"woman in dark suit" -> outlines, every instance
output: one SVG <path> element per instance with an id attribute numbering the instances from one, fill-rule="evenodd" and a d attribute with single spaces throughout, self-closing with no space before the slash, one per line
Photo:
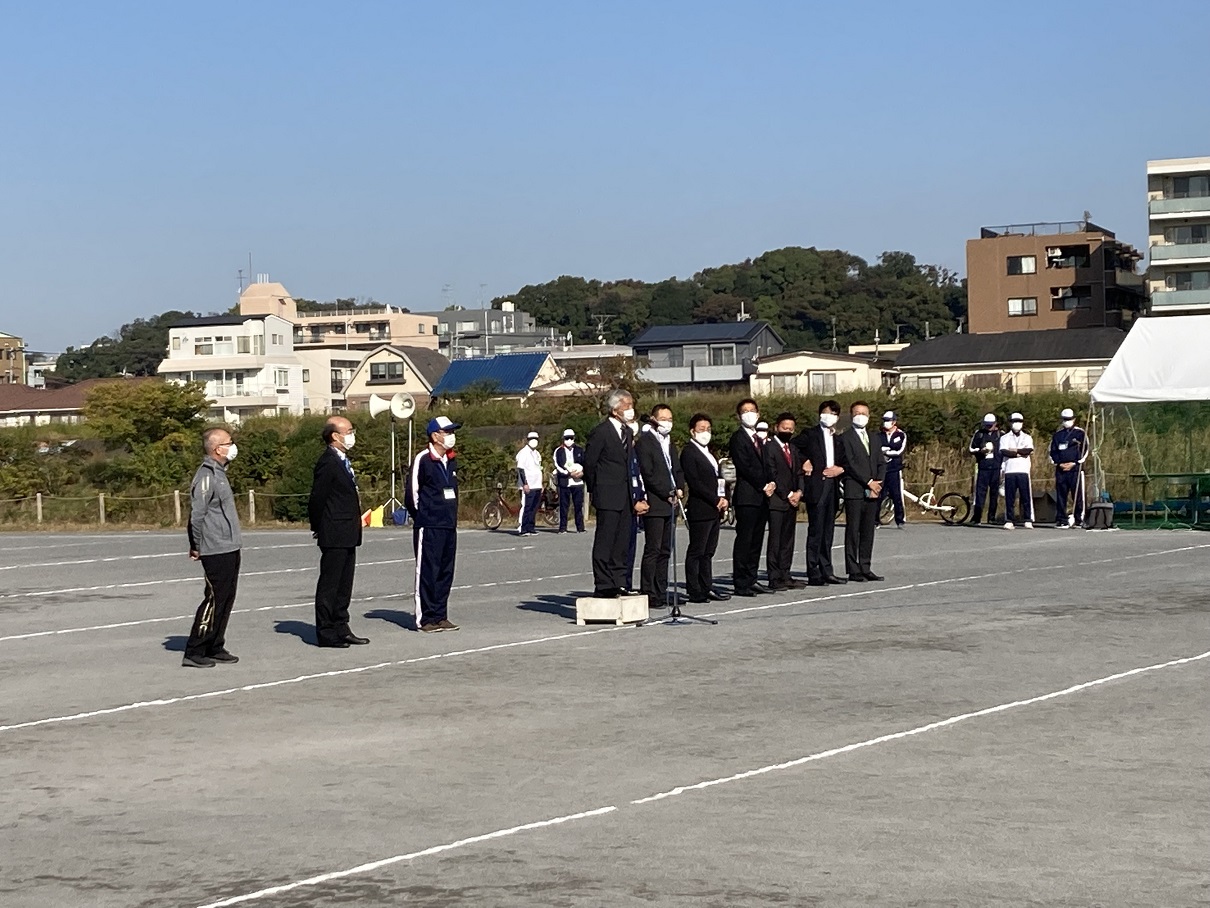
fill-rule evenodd
<path id="1" fill-rule="evenodd" d="M 689 532 L 689 542 L 686 554 L 685 576 L 689 602 L 702 603 L 709 600 L 724 601 L 731 597 L 713 590 L 712 559 L 717 547 L 721 515 L 727 508 L 724 485 L 717 460 L 709 449 L 712 436 L 710 418 L 703 413 L 697 413 L 689 420 L 690 440 L 681 451 L 680 462 L 687 488 L 687 520 Z"/>

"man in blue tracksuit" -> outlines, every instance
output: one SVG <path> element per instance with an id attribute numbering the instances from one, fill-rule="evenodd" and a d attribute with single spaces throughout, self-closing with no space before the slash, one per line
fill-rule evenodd
<path id="1" fill-rule="evenodd" d="M 883 414 L 882 425 L 879 440 L 886 463 L 886 476 L 881 492 L 880 498 L 885 499 L 889 498 L 893 504 L 896 527 L 903 530 L 906 521 L 902 481 L 903 457 L 907 442 L 906 433 L 898 426 L 896 413 L 888 411 Z"/>
<path id="2" fill-rule="evenodd" d="M 455 432 L 460 426 L 442 415 L 430 420 L 427 427 L 429 443 L 412 461 L 405 490 L 405 506 L 413 519 L 413 541 L 416 564 L 415 577 L 415 622 L 418 630 L 428 633 L 459 630 L 458 626 L 448 620 L 448 601 L 454 574 L 458 509 L 458 488 L 454 449 L 456 440 Z"/>
<path id="3" fill-rule="evenodd" d="M 583 468 L 585 450 L 575 442 L 575 429 L 568 428 L 563 432 L 563 444 L 555 450 L 553 457 L 559 496 L 559 533 L 567 532 L 569 514 L 573 514 L 577 533 L 584 533 L 584 491 Z"/>
<path id="4" fill-rule="evenodd" d="M 995 414 L 988 413 L 984 416 L 981 427 L 975 432 L 969 446 L 969 453 L 974 457 L 977 469 L 975 483 L 974 505 L 970 526 L 979 526 L 982 520 L 985 500 L 987 505 L 987 523 L 994 526 L 997 521 L 1000 482 L 1003 458 L 1000 451 L 1000 432 Z"/>
<path id="5" fill-rule="evenodd" d="M 1061 427 L 1053 434 L 1050 447 L 1050 458 L 1055 467 L 1056 505 L 1056 527 L 1062 529 L 1084 524 L 1085 501 L 1083 465 L 1088 455 L 1088 441 L 1086 431 L 1075 425 L 1075 416 L 1072 409 L 1066 408 L 1061 411 Z M 1067 512 L 1069 499 L 1072 503 L 1071 513 Z"/>

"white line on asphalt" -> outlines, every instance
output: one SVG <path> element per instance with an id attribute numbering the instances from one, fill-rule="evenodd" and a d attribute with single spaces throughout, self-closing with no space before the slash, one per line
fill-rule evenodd
<path id="1" fill-rule="evenodd" d="M 1210 657 L 1209 651 L 1194 656 L 1178 658 L 1113 674 L 1033 697 L 1009 702 L 834 748 L 813 754 L 715 779 L 678 787 L 630 801 L 627 809 L 643 806 L 688 793 L 801 766 L 833 757 L 947 728 L 972 719 L 980 718 L 1074 694 L 1102 685 L 1159 670 L 1193 663 Z M 366 863 L 347 869 L 323 874 L 208 903 L 198 908 L 220 908 L 257 900 L 300 888 L 319 885 L 334 880 L 372 872 L 394 864 L 437 854 L 565 822 L 615 813 L 619 808 L 612 805 L 582 812 L 507 828 L 404 854 Z"/>
<path id="2" fill-rule="evenodd" d="M 614 626 L 590 631 L 581 631 L 486 646 L 478 648 L 434 654 L 402 660 L 382 662 L 353 668 L 297 676 L 290 678 L 171 698 L 142 701 L 86 712 L 29 721 L 0 727 L 0 732 L 117 714 L 149 707 L 165 706 L 243 692 L 249 692 L 324 678 L 337 677 L 381 669 L 399 667 L 440 659 L 465 656 L 625 629 L 630 626 Z M 822 602 L 909 590 L 918 587 L 970 581 L 1036 570 L 1031 568 L 1008 572 L 999 572 L 889 587 L 872 586 L 858 591 L 734 609 L 701 616 L 715 617 L 784 608 Z M 1204 544 L 1129 556 L 1133 558 L 1157 556 L 1207 548 L 1210 544 Z M 1074 564 L 1069 567 L 1105 563 L 1104 559 L 1091 562 Z M 257 610 L 266 610 L 279 607 L 264 607 Z"/>

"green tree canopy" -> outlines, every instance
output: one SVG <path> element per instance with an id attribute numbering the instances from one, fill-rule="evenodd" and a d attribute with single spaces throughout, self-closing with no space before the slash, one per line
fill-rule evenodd
<path id="1" fill-rule="evenodd" d="M 199 432 L 204 422 L 201 416 L 208 404 L 203 384 L 197 383 L 179 384 L 152 379 L 140 381 L 123 381 L 100 384 L 89 392 L 84 403 L 83 412 L 91 432 L 110 446 L 133 449 L 141 445 L 154 443 L 182 433 L 186 434 Z"/>
<path id="2" fill-rule="evenodd" d="M 166 357 L 169 325 L 178 320 L 197 316 L 194 312 L 172 310 L 146 319 L 141 318 L 124 325 L 111 336 L 97 338 L 88 347 L 78 348 L 70 347 L 59 357 L 55 371 L 57 376 L 73 383 L 84 379 L 110 377 L 121 375 L 140 376 L 154 376 L 160 363 Z"/>

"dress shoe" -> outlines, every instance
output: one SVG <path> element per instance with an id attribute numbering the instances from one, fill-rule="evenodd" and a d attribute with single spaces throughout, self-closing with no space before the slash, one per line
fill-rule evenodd
<path id="1" fill-rule="evenodd" d="M 708 602 L 707 597 L 702 596 L 700 597 L 689 597 L 687 602 L 691 604 L 704 604 Z"/>
<path id="2" fill-rule="evenodd" d="M 787 587 L 790 589 L 802 589 L 807 587 L 807 583 L 801 580 L 793 579 L 788 582 Z"/>
<path id="3" fill-rule="evenodd" d="M 369 638 L 359 637 L 350 633 L 340 638 L 345 642 L 351 645 L 365 645 L 370 643 Z"/>
<path id="4" fill-rule="evenodd" d="M 753 589 L 747 588 L 741 589 L 738 588 L 734 590 L 733 595 L 739 597 L 752 598 L 757 595 Z"/>
<path id="5" fill-rule="evenodd" d="M 437 621 L 432 623 L 424 624 L 418 629 L 422 632 L 427 633 L 434 633 L 441 632 L 444 630 Z"/>
<path id="6" fill-rule="evenodd" d="M 827 585 L 829 581 L 823 578 L 810 578 L 807 582 L 807 586 L 823 586 Z"/>
<path id="7" fill-rule="evenodd" d="M 196 656 L 187 655 L 183 658 L 182 667 L 188 667 L 205 668 L 214 667 L 216 664 L 215 660 L 207 656 L 200 655 Z"/>
<path id="8" fill-rule="evenodd" d="M 319 647 L 330 648 L 347 648 L 351 645 L 346 639 L 339 639 L 337 640 L 319 640 L 316 645 Z"/>
<path id="9" fill-rule="evenodd" d="M 862 576 L 863 576 L 865 580 L 874 582 L 881 581 L 885 580 L 885 577 L 872 572 L 864 572 Z"/>
<path id="10" fill-rule="evenodd" d="M 657 597 L 648 597 L 648 609 L 661 609 L 668 608 L 670 605 L 667 600 L 660 601 Z"/>
<path id="11" fill-rule="evenodd" d="M 447 619 L 443 619 L 437 623 L 442 631 L 456 631 L 461 628 Z"/>
<path id="12" fill-rule="evenodd" d="M 847 583 L 847 579 L 834 575 L 830 575 L 824 578 L 826 583 L 839 585 Z"/>
<path id="13" fill-rule="evenodd" d="M 712 590 L 707 593 L 704 601 L 708 600 L 720 602 L 727 601 L 731 598 L 730 594 L 722 593 Z"/>
<path id="14" fill-rule="evenodd" d="M 864 574 L 849 574 L 847 578 L 849 582 L 865 582 L 867 578 Z"/>
<path id="15" fill-rule="evenodd" d="M 758 582 L 751 587 L 752 591 L 758 594 L 767 594 L 773 592 L 769 587 Z"/>
<path id="16" fill-rule="evenodd" d="M 598 590 L 594 590 L 592 598 L 605 599 L 613 599 L 618 597 L 620 591 L 616 589 L 602 589 Z"/>
<path id="17" fill-rule="evenodd" d="M 238 657 L 228 652 L 224 649 L 210 654 L 208 657 L 217 663 L 234 664 L 240 661 Z"/>
<path id="18" fill-rule="evenodd" d="M 783 583 L 771 583 L 765 588 L 769 592 L 779 592 L 787 590 L 790 588 L 789 584 Z"/>

